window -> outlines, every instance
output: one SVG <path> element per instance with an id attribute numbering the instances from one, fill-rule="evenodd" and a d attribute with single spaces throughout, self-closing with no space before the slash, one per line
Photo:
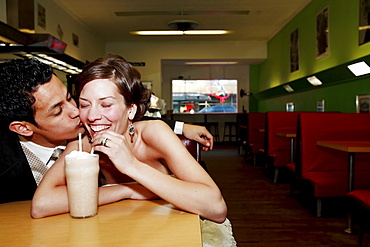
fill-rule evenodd
<path id="1" fill-rule="evenodd" d="M 194 113 L 198 112 L 202 113 L 223 112 L 237 112 L 237 80 L 231 79 L 214 79 L 210 80 L 172 80 L 172 97 L 173 113 Z"/>

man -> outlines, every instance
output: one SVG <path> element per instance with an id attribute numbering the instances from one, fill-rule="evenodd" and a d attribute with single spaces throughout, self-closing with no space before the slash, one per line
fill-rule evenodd
<path id="1" fill-rule="evenodd" d="M 84 129 L 80 122 L 78 107 L 65 86 L 58 77 L 54 75 L 50 66 L 33 59 L 15 59 L 4 63 L 0 64 L 0 82 L 2 88 L 0 92 L 0 197 L 0 203 L 22 200 L 30 200 L 43 176 L 55 161 L 51 156 L 58 147 L 65 145 L 66 140 L 76 139 L 79 133 L 85 133 Z M 204 127 L 188 125 L 184 125 L 183 133 L 187 138 L 196 140 L 206 146 L 204 150 L 212 149 L 213 137 Z"/>

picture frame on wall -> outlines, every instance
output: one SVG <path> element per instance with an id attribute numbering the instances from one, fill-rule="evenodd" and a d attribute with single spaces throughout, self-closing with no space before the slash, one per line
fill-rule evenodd
<path id="1" fill-rule="evenodd" d="M 46 12 L 45 7 L 39 4 L 37 5 L 38 7 L 38 11 L 37 22 L 38 26 L 45 30 L 46 28 Z"/>
<path id="2" fill-rule="evenodd" d="M 316 59 L 320 59 L 327 56 L 329 53 L 329 6 L 327 6 L 319 12 L 316 17 Z"/>
<path id="3" fill-rule="evenodd" d="M 325 110 L 325 100 L 318 100 L 317 103 L 317 112 L 324 112 Z"/>
<path id="4" fill-rule="evenodd" d="M 294 112 L 295 108 L 295 106 L 294 102 L 287 102 L 286 105 L 286 111 L 289 112 Z"/>
<path id="5" fill-rule="evenodd" d="M 359 19 L 359 45 L 361 45 L 366 43 L 370 41 L 370 29 L 368 28 L 370 24 L 370 0 L 360 0 Z"/>
<path id="6" fill-rule="evenodd" d="M 293 72 L 298 71 L 299 69 L 299 31 L 300 30 L 296 29 L 291 33 L 290 38 L 290 71 Z"/>
<path id="7" fill-rule="evenodd" d="M 356 95 L 356 113 L 370 113 L 370 94 L 363 94 L 361 95 Z"/>

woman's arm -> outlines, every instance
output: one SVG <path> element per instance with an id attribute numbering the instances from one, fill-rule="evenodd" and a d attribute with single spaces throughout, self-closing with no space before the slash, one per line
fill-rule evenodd
<path id="1" fill-rule="evenodd" d="M 67 189 L 64 168 L 64 156 L 74 150 L 78 150 L 78 142 L 75 141 L 68 144 L 66 149 L 61 156 L 49 170 L 45 175 L 37 189 L 32 200 L 31 211 L 31 216 L 34 218 L 39 218 L 69 212 Z M 129 184 L 127 185 L 118 185 L 99 188 L 99 205 L 107 204 L 127 198 L 138 199 L 146 199 L 157 198 L 157 196 L 147 189 L 140 185 L 136 184 Z M 84 147 L 90 144 L 86 143 L 85 142 Z"/>
<path id="2" fill-rule="evenodd" d="M 138 149 L 150 156 L 157 154 L 156 160 L 164 160 L 166 164 L 176 177 L 169 176 L 147 164 L 140 161 L 135 157 L 125 137 L 114 132 L 108 131 L 94 138 L 95 149 L 103 152 L 107 154 L 119 171 L 127 175 L 153 192 L 163 199 L 184 210 L 198 214 L 204 217 L 217 222 L 222 222 L 225 220 L 227 211 L 225 202 L 218 187 L 207 173 L 191 155 L 187 150 L 179 139 L 168 126 L 159 121 L 152 121 L 148 124 L 144 122 L 137 123 L 144 126 L 141 130 L 141 137 L 146 147 Z M 98 145 L 103 137 L 109 137 L 108 147 Z"/>

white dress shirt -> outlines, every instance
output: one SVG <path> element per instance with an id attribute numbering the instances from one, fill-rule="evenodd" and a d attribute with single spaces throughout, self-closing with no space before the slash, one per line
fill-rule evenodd
<path id="1" fill-rule="evenodd" d="M 61 145 L 54 148 L 51 148 L 42 146 L 30 141 L 27 141 L 24 137 L 20 136 L 20 142 L 23 148 L 25 147 L 26 148 L 34 154 L 43 164 L 39 163 L 35 164 L 34 159 L 32 159 L 26 155 L 29 164 L 34 177 L 37 183 L 38 184 L 43 176 L 45 170 L 45 172 L 54 164 L 55 160 L 50 159 L 52 154 L 55 149 L 60 148 L 65 149 L 65 146 Z M 44 165 L 46 169 L 41 169 L 39 168 L 43 165 Z"/>

